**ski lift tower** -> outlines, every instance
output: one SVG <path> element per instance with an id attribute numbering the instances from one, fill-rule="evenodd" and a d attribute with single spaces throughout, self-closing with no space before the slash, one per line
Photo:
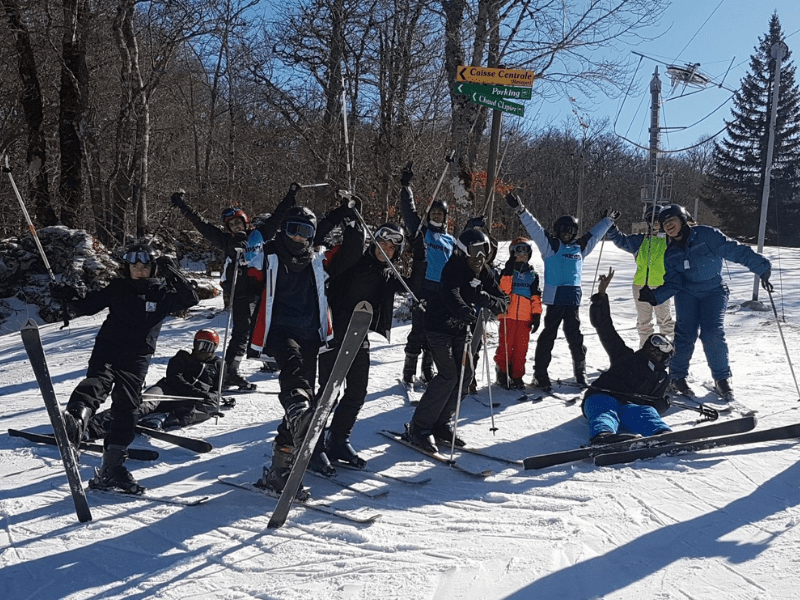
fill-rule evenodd
<path id="1" fill-rule="evenodd" d="M 670 202 L 672 187 L 672 174 L 659 172 L 659 163 L 661 132 L 660 122 L 661 82 L 657 65 L 650 83 L 651 101 L 651 120 L 649 130 L 650 135 L 649 158 L 650 171 L 645 176 L 645 180 L 641 190 L 641 199 L 644 204 L 643 213 L 648 204 L 664 205 Z"/>

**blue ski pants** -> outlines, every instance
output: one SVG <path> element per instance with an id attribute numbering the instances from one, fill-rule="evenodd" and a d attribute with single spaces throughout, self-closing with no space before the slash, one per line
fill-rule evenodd
<path id="1" fill-rule="evenodd" d="M 590 431 L 590 438 L 604 431 L 616 433 L 621 429 L 626 432 L 635 433 L 647 436 L 670 430 L 669 426 L 663 421 L 654 407 L 647 405 L 643 405 L 622 403 L 608 394 L 595 394 L 586 399 L 583 406 L 583 411 L 589 423 Z"/>

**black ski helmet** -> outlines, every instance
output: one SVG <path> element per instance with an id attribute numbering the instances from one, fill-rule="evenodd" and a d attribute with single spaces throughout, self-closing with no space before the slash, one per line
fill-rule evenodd
<path id="1" fill-rule="evenodd" d="M 156 267 L 155 263 L 156 257 L 156 252 L 149 244 L 136 242 L 128 245 L 122 257 L 123 262 L 127 265 L 132 265 L 137 263 L 141 263 L 147 265 L 152 265 L 151 277 L 156 277 Z M 125 270 L 125 276 L 130 279 L 130 269 L 128 266 Z"/>
<path id="2" fill-rule="evenodd" d="M 393 261 L 397 260 L 403 253 L 405 246 L 405 235 L 401 227 L 395 224 L 387 222 L 378 227 L 374 233 L 374 237 L 378 242 L 385 241 L 389 241 L 393 243 L 395 250 L 392 260 Z"/>
<path id="3" fill-rule="evenodd" d="M 644 221 L 649 225 L 653 223 L 660 223 L 659 217 L 662 207 L 658 205 L 648 204 L 645 208 L 643 216 Z"/>
<path id="4" fill-rule="evenodd" d="M 430 222 L 430 212 L 435 209 L 439 209 L 443 211 L 444 215 L 444 219 L 442 224 L 443 228 L 446 224 L 448 212 L 448 205 L 446 201 L 440 200 L 434 200 L 431 204 L 428 210 L 427 217 L 429 224 Z"/>
<path id="5" fill-rule="evenodd" d="M 556 236 L 560 236 L 562 233 L 572 231 L 573 233 L 572 239 L 576 238 L 578 231 L 578 222 L 576 218 L 570 215 L 564 215 L 555 220 L 553 228 Z"/>
<path id="6" fill-rule="evenodd" d="M 491 255 L 491 245 L 488 236 L 483 232 L 477 229 L 466 229 L 460 235 L 456 242 L 456 251 L 466 257 L 474 257 L 482 254 L 488 263 Z"/>
<path id="7" fill-rule="evenodd" d="M 294 206 L 287 210 L 281 222 L 281 231 L 288 236 L 295 235 L 302 235 L 308 240 L 312 240 L 316 232 L 317 224 L 317 220 L 315 214 L 309 208 L 298 206 Z"/>
<path id="8" fill-rule="evenodd" d="M 662 229 L 665 221 L 673 217 L 678 217 L 682 224 L 682 225 L 686 225 L 689 220 L 691 220 L 691 217 L 687 210 L 682 206 L 678 204 L 671 204 L 663 207 L 658 215 L 658 221 Z"/>

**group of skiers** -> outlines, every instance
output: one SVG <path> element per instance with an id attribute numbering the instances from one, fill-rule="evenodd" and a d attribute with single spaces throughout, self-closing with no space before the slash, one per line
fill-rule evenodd
<path id="1" fill-rule="evenodd" d="M 123 255 L 124 276 L 82 298 L 69 285 L 54 285 L 53 293 L 75 316 L 110 310 L 98 334 L 85 379 L 73 390 L 64 417 L 70 438 L 77 446 L 84 437 L 105 437 L 102 465 L 89 486 L 138 493 L 144 491 L 124 465 L 138 418 L 153 426 L 177 426 L 198 422 L 219 413 L 222 387 L 254 388 L 239 368 L 244 357 L 274 360 L 279 371 L 279 397 L 284 413 L 273 443 L 272 459 L 256 486 L 281 492 L 315 410 L 317 394 L 326 384 L 354 308 L 364 300 L 373 306 L 371 330 L 390 339 L 395 294 L 408 289 L 416 299 L 401 378 L 413 383 L 420 355 L 425 392 L 405 429 L 405 440 L 427 452 L 438 452 L 438 444 L 466 446 L 454 429 L 458 403 L 474 379 L 473 330 L 490 313 L 500 318 L 500 338 L 494 359 L 498 383 L 507 388 L 522 388 L 529 337 L 543 325 L 536 344 L 532 385 L 548 391 L 553 387 L 548 370 L 559 326 L 563 327 L 572 360 L 575 384 L 587 389 L 581 408 L 589 423 L 592 444 L 670 431 L 660 416 L 668 407 L 667 389 L 688 394 L 688 365 L 699 333 L 719 394 L 733 398 L 723 323 L 728 291 L 721 278 L 721 259 L 741 263 L 760 276 L 769 292 L 770 261 L 711 227 L 693 225 L 682 206 L 651 207 L 645 215 L 649 233 L 631 236 L 620 233 L 613 223 L 621 214 L 613 209 L 580 238 L 578 221 L 568 214 L 557 219 L 549 233 L 512 193 L 505 198 L 530 236 L 513 240 L 504 268 L 493 268 L 497 245 L 485 232 L 485 218 L 471 218 L 457 237 L 448 232 L 448 203 L 435 199 L 422 214 L 416 209 L 412 190 L 413 164 L 402 170 L 400 199 L 404 226 L 387 222 L 371 230 L 362 218 L 360 198 L 348 193 L 336 193 L 340 205 L 319 220 L 313 211 L 297 205 L 296 196 L 301 187 L 295 183 L 273 213 L 254 228 L 243 210 L 231 207 L 223 212 L 221 229 L 204 219 L 177 193 L 170 200 L 226 258 L 220 281 L 231 305 L 232 331 L 223 360 L 214 357 L 220 337 L 206 328 L 195 335 L 192 352 L 181 351 L 169 362 L 166 377 L 143 396 L 144 381 L 164 317 L 199 302 L 192 285 L 168 257 L 157 258 L 148 244 L 132 244 Z M 610 367 L 591 383 L 587 380 L 586 353 L 579 317 L 583 260 L 606 234 L 615 244 L 636 256 L 637 273 L 633 281 L 641 348 L 629 349 L 614 329 L 606 291 L 614 272 L 601 276 L 598 292 L 591 298 L 590 319 L 610 360 Z M 370 365 L 369 342 L 365 339 L 347 375 L 344 391 L 308 467 L 330 476 L 338 463 L 362 469 L 366 464 L 349 441 L 367 392 Z M 409 245 L 413 260 L 409 276 L 402 278 L 395 264 Z M 543 289 L 531 261 L 534 243 L 544 260 Z M 341 242 L 327 250 L 325 242 L 336 227 L 341 231 Z M 94 414 L 109 394 L 112 400 L 110 411 Z M 660 331 L 655 334 L 651 322 L 652 304 Z M 677 320 L 672 320 L 669 299 L 674 296 Z"/>

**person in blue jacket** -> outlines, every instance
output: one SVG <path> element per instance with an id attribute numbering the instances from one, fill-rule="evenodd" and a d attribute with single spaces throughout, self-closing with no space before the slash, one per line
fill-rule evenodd
<path id="1" fill-rule="evenodd" d="M 517 213 L 531 240 L 537 245 L 545 264 L 544 287 L 542 302 L 546 307 L 543 328 L 538 338 L 535 352 L 534 385 L 546 391 L 552 390 L 548 369 L 552 358 L 551 354 L 559 327 L 562 323 L 573 361 L 574 375 L 578 386 L 586 386 L 586 349 L 580 329 L 579 308 L 582 296 L 581 283 L 583 260 L 603 237 L 619 215 L 618 211 L 605 211 L 604 218 L 582 237 L 577 238 L 578 228 L 577 218 L 567 215 L 559 217 L 554 224 L 554 235 L 549 234 L 513 194 L 509 193 L 505 198 L 508 205 Z"/>
<path id="2" fill-rule="evenodd" d="M 653 289 L 646 286 L 641 290 L 639 299 L 655 306 L 674 296 L 676 313 L 675 351 L 670 370 L 672 389 L 685 395 L 694 395 L 687 382 L 689 364 L 699 332 L 718 395 L 727 401 L 733 400 L 728 351 L 724 328 L 724 317 L 730 292 L 722 280 L 722 259 L 743 265 L 761 278 L 762 286 L 769 291 L 773 289 L 770 283 L 771 265 L 768 259 L 725 235 L 717 229 L 709 226 L 689 226 L 689 214 L 682 205 L 672 204 L 663 208 L 659 215 L 659 223 L 670 239 L 665 255 L 665 277 L 663 285 Z"/>

